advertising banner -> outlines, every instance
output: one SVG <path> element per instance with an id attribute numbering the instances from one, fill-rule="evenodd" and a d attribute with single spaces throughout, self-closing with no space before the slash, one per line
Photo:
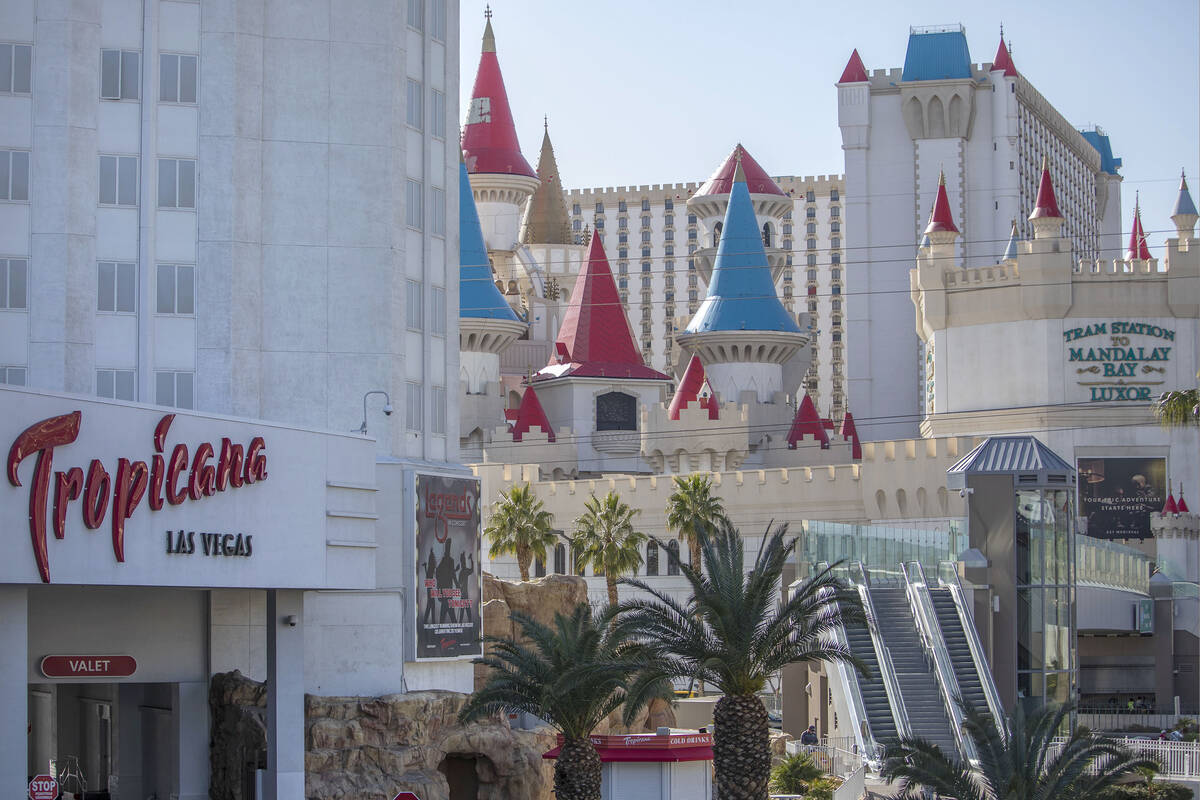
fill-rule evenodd
<path id="1" fill-rule="evenodd" d="M 481 524 L 478 480 L 418 474 L 416 478 L 417 513 L 416 528 L 416 659 L 421 660 L 482 655 L 481 604 Z"/>
<path id="2" fill-rule="evenodd" d="M 1151 537 L 1149 515 L 1162 509 L 1166 495 L 1166 464 L 1164 458 L 1084 458 L 1077 461 L 1080 498 L 1079 511 L 1087 520 L 1087 532 L 1090 536 L 1106 539 Z"/>

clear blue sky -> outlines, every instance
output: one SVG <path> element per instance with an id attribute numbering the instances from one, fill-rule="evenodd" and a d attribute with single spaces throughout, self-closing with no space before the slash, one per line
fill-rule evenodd
<path id="1" fill-rule="evenodd" d="M 1186 168 L 1195 199 L 1200 200 L 1200 3 L 1190 0 L 974 3 L 818 2 L 811 0 L 756 0 L 731 3 L 712 0 L 491 0 L 497 49 L 524 154 L 535 165 L 546 113 L 564 183 L 568 188 L 704 180 L 740 140 L 770 174 L 827 174 L 844 172 L 834 84 L 856 46 L 868 70 L 903 66 L 909 25 L 964 24 L 974 63 L 993 60 L 1002 23 L 1018 69 L 1077 128 L 1097 122 L 1110 135 L 1116 156 L 1123 158 L 1123 228 L 1128 232 L 1136 190 L 1141 192 L 1143 220 L 1156 256 L 1161 254 L 1181 168 Z M 462 110 L 465 114 L 475 76 L 484 21 L 482 0 L 461 0 Z"/>

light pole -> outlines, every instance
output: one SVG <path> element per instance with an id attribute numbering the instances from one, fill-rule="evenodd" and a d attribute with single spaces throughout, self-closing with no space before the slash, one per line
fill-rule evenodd
<path id="1" fill-rule="evenodd" d="M 394 410 L 390 402 L 390 396 L 386 391 L 380 390 L 372 390 L 364 394 L 363 399 L 363 417 L 361 425 L 355 432 L 366 435 L 367 429 L 367 398 L 372 395 L 377 394 L 382 394 L 385 398 L 385 403 L 382 410 L 386 416 L 390 416 Z"/>

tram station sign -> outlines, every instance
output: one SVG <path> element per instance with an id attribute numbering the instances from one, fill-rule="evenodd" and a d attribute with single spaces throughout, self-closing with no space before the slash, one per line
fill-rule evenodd
<path id="1" fill-rule="evenodd" d="M 1175 330 L 1145 322 L 1118 320 L 1089 322 L 1063 331 L 1069 376 L 1087 391 L 1088 402 L 1150 402 L 1166 381 L 1167 368 L 1175 342 Z"/>

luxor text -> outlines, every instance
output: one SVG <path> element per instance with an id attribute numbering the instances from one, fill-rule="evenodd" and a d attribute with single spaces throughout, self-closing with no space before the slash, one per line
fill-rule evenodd
<path id="1" fill-rule="evenodd" d="M 252 534 L 211 533 L 179 530 L 175 531 L 167 530 L 166 535 L 166 554 L 192 555 L 196 553 L 196 541 L 199 537 L 202 553 L 207 556 L 230 556 L 251 557 L 253 553 Z"/>

